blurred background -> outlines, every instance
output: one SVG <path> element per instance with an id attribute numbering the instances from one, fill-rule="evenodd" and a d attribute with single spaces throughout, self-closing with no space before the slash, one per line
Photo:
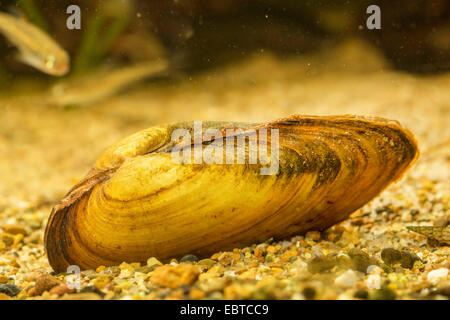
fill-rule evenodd
<path id="1" fill-rule="evenodd" d="M 267 121 L 293 114 L 357 114 L 387 117 L 398 120 L 413 131 L 419 141 L 422 153 L 448 146 L 450 101 L 450 2 L 446 0 L 349 1 L 263 0 L 176 0 L 166 1 L 110 0 L 106 1 L 86 0 L 69 1 L 43 0 L 2 1 L 0 11 L 24 19 L 55 40 L 70 55 L 70 71 L 62 77 L 51 76 L 17 60 L 17 47 L 0 33 L 0 202 L 8 203 L 8 207 L 27 206 L 31 203 L 54 203 L 87 172 L 95 160 L 108 145 L 129 134 L 155 124 L 189 120 Z M 428 156 L 433 165 L 419 163 L 413 173 L 440 180 L 449 177 L 449 157 L 447 152 L 444 157 Z M 78 5 L 81 11 L 81 29 L 69 30 L 66 26 L 68 5 Z M 368 17 L 367 6 L 377 4 L 381 11 L 381 29 L 369 30 L 366 25 Z M 161 72 L 149 72 L 148 65 L 156 61 L 169 63 Z"/>
<path id="2" fill-rule="evenodd" d="M 86 0 L 82 1 L 21 0 L 17 1 L 0 1 L 0 11 L 19 13 L 55 38 L 60 45 L 68 51 L 73 60 L 72 72 L 80 73 L 89 71 L 103 63 L 116 63 L 133 62 L 165 54 L 176 64 L 177 70 L 190 74 L 238 59 L 259 51 L 266 50 L 283 57 L 327 50 L 346 38 L 362 38 L 380 51 L 395 69 L 426 74 L 442 72 L 450 69 L 450 3 L 445 0 L 390 1 L 386 0 L 376 2 L 363 0 L 350 1 L 338 0 L 305 1 L 289 0 L 180 0 L 164 1 L 112 0 L 108 1 Z M 14 60 L 13 49 L 6 41 L 0 41 L 2 80 L 37 73 Z M 368 30 L 366 26 L 366 7 L 374 3 L 381 8 L 382 30 Z M 81 30 L 70 30 L 66 29 L 67 7 L 73 3 L 81 8 Z"/>

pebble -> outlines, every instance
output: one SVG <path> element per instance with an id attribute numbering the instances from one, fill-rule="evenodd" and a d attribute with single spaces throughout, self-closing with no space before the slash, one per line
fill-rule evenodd
<path id="1" fill-rule="evenodd" d="M 368 299 L 369 295 L 368 291 L 364 290 L 360 289 L 362 290 L 358 290 L 354 293 L 354 297 L 360 299 Z"/>
<path id="2" fill-rule="evenodd" d="M 402 256 L 400 251 L 393 248 L 384 248 L 381 252 L 381 258 L 386 264 L 391 265 L 392 265 L 400 261 Z"/>
<path id="3" fill-rule="evenodd" d="M 265 257 L 264 258 L 264 262 L 269 263 L 273 262 L 276 256 L 272 253 L 267 253 Z"/>
<path id="4" fill-rule="evenodd" d="M 305 234 L 305 240 L 308 240 L 319 241 L 321 237 L 321 233 L 317 231 L 310 231 Z"/>
<path id="5" fill-rule="evenodd" d="M 394 271 L 391 267 L 384 263 L 382 263 L 380 267 L 381 267 L 386 274 L 388 274 L 392 272 L 394 272 Z"/>
<path id="6" fill-rule="evenodd" d="M 315 298 L 316 294 L 316 290 L 314 288 L 310 287 L 307 287 L 302 290 L 302 293 L 305 299 L 309 300 L 313 300 Z"/>
<path id="7" fill-rule="evenodd" d="M 396 298 L 396 293 L 392 290 L 390 288 L 384 287 L 382 288 L 377 290 L 371 295 L 370 296 L 371 300 L 395 300 Z"/>
<path id="8" fill-rule="evenodd" d="M 402 251 L 401 254 L 401 258 L 400 262 L 402 267 L 405 268 L 411 269 L 413 268 L 416 261 L 420 261 L 420 258 L 415 254 L 411 252 L 407 251 Z"/>
<path id="9" fill-rule="evenodd" d="M 0 284 L 0 293 L 6 294 L 7 296 L 12 297 L 16 296 L 21 290 L 20 288 L 13 284 Z"/>
<path id="10" fill-rule="evenodd" d="M 94 286 L 100 290 L 104 289 L 109 282 L 110 284 L 110 280 L 109 276 L 105 275 L 103 275 L 93 280 L 93 282 Z"/>
<path id="11" fill-rule="evenodd" d="M 440 295 L 445 296 L 448 298 L 450 298 L 450 286 L 447 286 L 437 289 L 435 293 Z"/>
<path id="12" fill-rule="evenodd" d="M 101 297 L 105 296 L 105 293 L 100 290 L 95 286 L 94 285 L 90 285 L 83 288 L 78 292 L 81 293 L 92 293 L 96 294 L 96 295 Z"/>
<path id="13" fill-rule="evenodd" d="M 184 256 L 180 259 L 180 263 L 187 262 L 197 262 L 199 260 L 198 257 L 192 254 L 189 254 Z"/>
<path id="14" fill-rule="evenodd" d="M 51 294 L 56 294 L 60 296 L 65 294 L 68 293 L 74 293 L 75 291 L 75 289 L 72 289 L 67 286 L 68 285 L 61 284 L 63 285 L 58 285 L 49 290 L 50 295 Z"/>
<path id="15" fill-rule="evenodd" d="M 210 259 L 215 260 L 217 261 L 221 254 L 222 254 L 221 252 L 217 252 L 213 254 L 210 258 Z"/>
<path id="16" fill-rule="evenodd" d="M 106 266 L 102 266 L 104 265 L 97 267 L 96 269 L 96 273 L 99 273 L 106 269 Z"/>
<path id="17" fill-rule="evenodd" d="M 263 257 L 264 252 L 261 248 L 256 248 L 254 251 L 255 258 L 256 257 L 258 258 Z"/>
<path id="18" fill-rule="evenodd" d="M 348 288 L 353 286 L 353 284 L 357 282 L 358 278 L 356 274 L 353 270 L 348 270 L 339 276 L 335 279 L 335 284 L 339 286 Z"/>
<path id="19" fill-rule="evenodd" d="M 159 265 L 155 264 L 151 266 L 146 265 L 148 266 L 146 266 L 140 267 L 135 269 L 135 273 L 136 272 L 146 273 L 146 274 L 154 270 L 154 269 Z"/>
<path id="20" fill-rule="evenodd" d="M 217 261 L 210 259 L 203 259 L 198 261 L 198 264 L 203 265 L 209 266 L 210 267 L 216 264 L 217 262 Z"/>
<path id="21" fill-rule="evenodd" d="M 450 214 L 449 216 L 445 216 L 437 218 L 433 223 L 433 226 L 438 227 L 446 227 L 450 222 Z"/>
<path id="22" fill-rule="evenodd" d="M 172 288 L 176 288 L 180 287 L 184 285 L 189 285 L 196 281 L 200 273 L 199 267 L 191 264 L 181 264 L 176 266 L 168 265 L 161 266 L 155 269 L 151 275 L 150 280 L 153 284 L 158 285 L 164 287 Z"/>
<path id="23" fill-rule="evenodd" d="M 414 267 L 414 262 L 420 260 L 420 259 L 417 255 L 408 251 L 400 251 L 393 248 L 386 248 L 382 250 L 381 255 L 382 260 L 389 266 L 391 266 L 395 264 L 400 263 L 403 268 L 407 268 L 410 269 Z"/>
<path id="24" fill-rule="evenodd" d="M 343 253 L 337 255 L 336 260 L 337 266 L 344 269 L 348 269 L 352 267 L 353 266 L 353 262 L 349 255 Z"/>
<path id="25" fill-rule="evenodd" d="M 122 278 L 127 278 L 131 277 L 134 273 L 135 272 L 135 268 L 133 264 L 129 264 L 125 262 L 123 262 L 119 265 L 120 271 L 121 269 L 120 276 Z"/>
<path id="26" fill-rule="evenodd" d="M 266 249 L 267 252 L 270 253 L 275 253 L 277 252 L 279 248 L 276 247 L 272 245 L 269 245 Z"/>
<path id="27" fill-rule="evenodd" d="M 11 300 L 11 297 L 9 296 L 4 293 L 0 293 L 0 301 L 5 300 Z"/>
<path id="28" fill-rule="evenodd" d="M 223 265 L 223 266 L 227 266 L 232 265 L 234 261 L 233 258 L 233 253 L 229 252 L 223 252 L 218 258 L 219 263 Z"/>
<path id="29" fill-rule="evenodd" d="M 291 260 L 291 258 L 295 258 L 298 254 L 299 253 L 295 250 L 287 250 L 280 257 L 282 261 L 286 262 Z"/>
<path id="30" fill-rule="evenodd" d="M 433 284 L 438 284 L 442 279 L 446 278 L 449 273 L 449 269 L 445 268 L 441 268 L 439 269 L 433 270 L 429 272 L 427 276 L 427 280 Z"/>
<path id="31" fill-rule="evenodd" d="M 162 263 L 157 259 L 154 257 L 152 257 L 148 259 L 147 262 L 147 266 L 149 266 L 162 265 Z"/>
<path id="32" fill-rule="evenodd" d="M 97 294 L 88 292 L 86 293 L 81 293 L 67 294 L 61 297 L 60 300 L 101 300 L 101 297 Z"/>
<path id="33" fill-rule="evenodd" d="M 0 236 L 1 241 L 5 244 L 6 248 L 7 247 L 11 246 L 14 242 L 14 236 L 10 234 L 6 233 L 2 233 Z"/>
<path id="34" fill-rule="evenodd" d="M 307 267 L 308 271 L 312 273 L 319 273 L 327 271 L 331 269 L 336 265 L 336 261 L 335 257 L 329 255 L 327 256 L 317 256 L 313 258 L 308 262 Z"/>
<path id="35" fill-rule="evenodd" d="M 189 297 L 192 299 L 196 300 L 203 299 L 206 295 L 207 294 L 203 291 L 196 288 L 192 288 L 189 293 Z"/>
<path id="36" fill-rule="evenodd" d="M 354 269 L 361 272 L 367 273 L 368 267 L 374 264 L 376 264 L 372 260 L 369 255 L 360 249 L 354 248 L 350 250 L 349 249 L 348 254 L 352 260 Z"/>
<path id="37" fill-rule="evenodd" d="M 43 274 L 36 279 L 35 290 L 31 293 L 34 295 L 40 295 L 46 291 L 48 291 L 54 287 L 62 284 L 64 283 L 60 280 L 48 274 Z"/>
<path id="38" fill-rule="evenodd" d="M 2 284 L 7 283 L 8 279 L 8 277 L 4 275 L 0 275 L 0 284 Z"/>
<path id="39" fill-rule="evenodd" d="M 6 224 L 1 226 L 4 232 L 14 235 L 20 234 L 27 235 L 27 231 L 26 231 L 25 227 L 19 224 Z"/>

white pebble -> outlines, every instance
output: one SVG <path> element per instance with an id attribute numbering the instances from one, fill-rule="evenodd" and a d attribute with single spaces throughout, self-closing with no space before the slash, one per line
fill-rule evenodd
<path id="1" fill-rule="evenodd" d="M 412 216 L 409 210 L 408 211 L 404 211 L 401 216 L 401 220 L 404 222 L 411 222 L 413 220 L 412 217 Z"/>
<path id="2" fill-rule="evenodd" d="M 344 287 L 352 287 L 354 283 L 358 280 L 358 278 L 356 274 L 353 270 L 348 270 L 335 279 L 335 284 Z"/>
<path id="3" fill-rule="evenodd" d="M 293 294 L 291 298 L 293 300 L 305 300 L 304 296 L 300 293 L 297 292 Z"/>
<path id="4" fill-rule="evenodd" d="M 432 283 L 432 284 L 436 284 L 441 280 L 447 276 L 449 272 L 449 269 L 445 268 L 441 268 L 439 269 L 433 270 L 428 273 L 427 277 L 428 281 Z"/>

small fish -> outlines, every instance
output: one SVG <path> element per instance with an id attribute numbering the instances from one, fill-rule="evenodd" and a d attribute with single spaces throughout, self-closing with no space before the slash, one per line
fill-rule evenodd
<path id="1" fill-rule="evenodd" d="M 49 103 L 60 107 L 88 105 L 106 98 L 115 94 L 124 88 L 147 77 L 155 75 L 167 69 L 167 61 L 163 59 L 159 59 L 140 63 L 132 66 L 124 67 L 110 71 L 97 72 L 87 75 L 65 81 L 57 84 L 51 88 Z"/>
<path id="2" fill-rule="evenodd" d="M 450 245 L 450 225 L 446 226 L 407 226 L 407 229 L 423 235 L 432 240 L 436 241 L 440 244 L 445 244 Z"/>
<path id="3" fill-rule="evenodd" d="M 65 75 L 70 70 L 70 58 L 66 51 L 59 46 L 50 36 L 36 26 L 21 18 L 2 12 L 0 12 L 0 32 L 12 43 L 18 48 L 19 52 L 18 59 L 24 63 L 30 65 L 39 70 L 50 75 L 59 76 Z"/>

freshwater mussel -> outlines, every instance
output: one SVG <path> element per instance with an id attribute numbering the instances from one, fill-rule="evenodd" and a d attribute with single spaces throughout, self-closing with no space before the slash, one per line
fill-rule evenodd
<path id="1" fill-rule="evenodd" d="M 69 265 L 77 265 L 84 269 L 127 262 L 143 262 L 152 255 L 164 261 L 189 253 L 204 257 L 212 253 L 263 241 L 270 237 L 280 239 L 311 230 L 323 230 L 342 220 L 376 196 L 392 182 L 400 178 L 417 157 L 418 151 L 413 135 L 394 121 L 354 116 L 294 116 L 266 123 L 202 122 L 200 136 L 196 130 L 196 122 L 188 122 L 152 127 L 132 135 L 111 146 L 100 157 L 84 179 L 72 188 L 66 196 L 53 208 L 45 233 L 45 244 L 49 261 L 55 271 L 65 271 Z M 198 150 L 223 163 L 195 159 Z M 267 146 L 264 155 L 255 162 L 252 156 L 264 153 L 259 150 L 263 146 Z M 191 135 L 186 139 L 176 134 L 180 128 Z M 180 162 L 175 160 L 174 154 L 184 155 Z M 215 129 L 208 136 L 208 129 Z"/>

